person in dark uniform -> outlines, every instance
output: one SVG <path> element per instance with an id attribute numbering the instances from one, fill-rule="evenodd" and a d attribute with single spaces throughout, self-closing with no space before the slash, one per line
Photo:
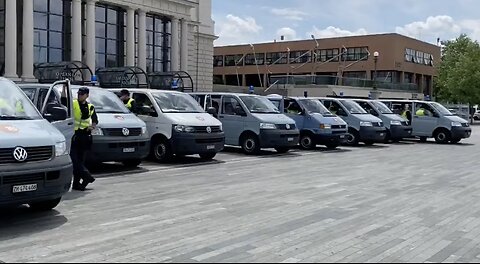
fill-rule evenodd
<path id="1" fill-rule="evenodd" d="M 81 87 L 78 92 L 78 99 L 73 101 L 73 106 L 75 122 L 75 133 L 72 139 L 71 156 L 73 164 L 73 169 L 74 179 L 72 188 L 73 190 L 84 191 L 89 183 L 93 183 L 95 179 L 85 166 L 86 153 L 89 151 L 92 143 L 91 131 L 95 129 L 98 122 L 98 118 L 93 105 L 88 103 L 87 100 L 89 96 L 89 89 L 86 87 Z"/>

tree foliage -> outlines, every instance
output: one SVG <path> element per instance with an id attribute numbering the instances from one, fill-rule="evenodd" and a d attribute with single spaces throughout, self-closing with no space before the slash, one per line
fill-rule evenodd
<path id="1" fill-rule="evenodd" d="M 435 83 L 436 89 L 436 94 L 438 99 L 455 103 L 459 103 L 480 104 L 480 46 L 478 42 L 471 40 L 467 35 L 460 35 L 457 39 L 443 42 L 444 47 L 442 51 L 442 61 L 439 67 L 438 78 Z"/>

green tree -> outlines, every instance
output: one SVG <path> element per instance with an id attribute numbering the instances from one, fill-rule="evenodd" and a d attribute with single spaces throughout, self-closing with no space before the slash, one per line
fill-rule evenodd
<path id="1" fill-rule="evenodd" d="M 460 35 L 457 39 L 443 42 L 444 47 L 442 53 L 442 60 L 439 67 L 438 78 L 435 83 L 436 89 L 436 95 L 439 100 L 455 103 L 467 103 L 474 105 L 480 103 L 480 46 L 478 42 L 471 40 L 467 35 Z"/>

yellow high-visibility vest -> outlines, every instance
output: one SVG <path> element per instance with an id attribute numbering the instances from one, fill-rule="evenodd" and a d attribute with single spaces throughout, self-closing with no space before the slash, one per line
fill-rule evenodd
<path id="1" fill-rule="evenodd" d="M 75 123 L 74 126 L 75 131 L 87 129 L 88 127 L 92 125 L 92 121 L 91 117 L 93 116 L 94 111 L 94 107 L 92 104 L 88 104 L 89 113 L 89 117 L 86 119 L 82 119 L 82 114 L 78 100 L 74 100 L 73 103 L 73 107 Z"/>
<path id="2" fill-rule="evenodd" d="M 125 105 L 130 111 L 132 107 L 132 103 L 133 104 L 135 100 L 131 98 L 129 100 Z"/>

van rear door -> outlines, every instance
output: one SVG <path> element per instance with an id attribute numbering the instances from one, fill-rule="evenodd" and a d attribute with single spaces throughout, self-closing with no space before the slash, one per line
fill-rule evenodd
<path id="1" fill-rule="evenodd" d="M 58 81 L 51 85 L 45 98 L 41 106 L 40 110 L 42 115 L 51 114 L 50 112 L 52 108 L 64 108 L 67 112 L 66 118 L 63 120 L 57 120 L 50 122 L 66 137 L 67 145 L 68 149 L 70 149 L 71 143 L 72 138 L 74 134 L 74 125 L 73 102 L 73 96 L 71 90 L 70 82 L 67 80 L 62 81 Z"/>

